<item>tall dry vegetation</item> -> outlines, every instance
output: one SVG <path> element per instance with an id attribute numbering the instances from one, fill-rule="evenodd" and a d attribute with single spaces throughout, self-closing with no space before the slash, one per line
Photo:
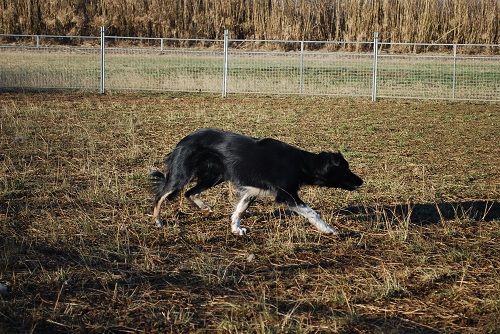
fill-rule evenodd
<path id="1" fill-rule="evenodd" d="M 233 37 L 244 38 L 330 40 L 370 40 L 374 31 L 379 31 L 383 40 L 388 41 L 500 43 L 499 28 L 499 0 L 347 0 L 340 1 L 324 0 L 163 0 L 89 0 L 0 0 L 0 33 L 66 34 L 79 35 L 97 34 L 101 25 L 107 26 L 110 34 L 159 37 L 196 37 L 219 38 L 226 28 L 230 30 Z"/>

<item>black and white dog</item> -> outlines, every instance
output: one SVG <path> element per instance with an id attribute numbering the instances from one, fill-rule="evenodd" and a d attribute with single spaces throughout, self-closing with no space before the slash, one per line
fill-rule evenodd
<path id="1" fill-rule="evenodd" d="M 165 159 L 166 174 L 156 171 L 151 173 L 155 194 L 153 218 L 158 226 L 164 225 L 160 219 L 160 208 L 165 199 L 173 200 L 185 186 L 193 180 L 197 183 L 185 193 L 185 197 L 207 214 L 212 211 L 199 197 L 199 193 L 225 181 L 230 181 L 239 189 L 241 197 L 231 217 L 231 229 L 234 234 L 241 235 L 246 234 L 246 229 L 240 226 L 241 215 L 257 197 L 266 195 L 274 197 L 276 202 L 285 204 L 293 211 L 305 217 L 321 232 L 338 235 L 338 231 L 323 221 L 318 214 L 301 200 L 297 194 L 302 185 L 314 185 L 354 190 L 362 185 L 362 179 L 350 171 L 348 163 L 340 153 L 322 152 L 318 154 L 305 151 L 280 141 L 269 138 L 258 139 L 234 133 L 213 129 L 201 129 L 183 138 Z"/>

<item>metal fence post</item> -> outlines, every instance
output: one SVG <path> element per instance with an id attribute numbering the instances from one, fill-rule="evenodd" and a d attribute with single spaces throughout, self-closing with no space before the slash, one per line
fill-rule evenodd
<path id="1" fill-rule="evenodd" d="M 372 101 L 375 102 L 377 97 L 377 84 L 378 64 L 378 32 L 374 32 L 373 47 L 373 58 L 372 79 Z"/>
<path id="2" fill-rule="evenodd" d="M 224 30 L 224 49 L 223 74 L 223 82 L 222 93 L 222 97 L 227 97 L 227 89 L 228 69 L 228 59 L 229 39 L 229 32 L 226 28 L 226 30 Z"/>
<path id="3" fill-rule="evenodd" d="M 455 44 L 453 44 L 453 63 L 452 82 L 452 98 L 455 99 L 456 91 L 456 74 L 457 56 L 457 45 Z"/>
<path id="4" fill-rule="evenodd" d="M 164 50 L 164 40 L 162 37 L 160 40 L 160 52 L 163 52 Z"/>
<path id="5" fill-rule="evenodd" d="M 300 67 L 299 71 L 300 75 L 299 83 L 300 87 L 300 94 L 303 94 L 304 92 L 304 41 L 301 41 L 300 44 Z"/>
<path id="6" fill-rule="evenodd" d="M 106 27 L 102 26 L 100 32 L 100 41 L 101 45 L 100 46 L 100 94 L 104 94 L 105 92 L 105 28 Z"/>
<path id="7" fill-rule="evenodd" d="M 40 48 L 40 36 L 38 35 L 36 35 L 36 47 L 39 48 Z"/>

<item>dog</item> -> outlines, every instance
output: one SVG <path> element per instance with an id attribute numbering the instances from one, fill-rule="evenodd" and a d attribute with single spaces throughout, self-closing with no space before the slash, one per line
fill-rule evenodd
<path id="1" fill-rule="evenodd" d="M 312 153 L 271 138 L 256 138 L 216 129 L 207 128 L 196 131 L 183 138 L 165 159 L 165 173 L 154 171 L 150 174 L 155 195 L 154 202 L 153 219 L 157 226 L 163 226 L 163 222 L 160 218 L 160 208 L 164 200 L 173 200 L 188 183 L 195 181 L 194 186 L 185 192 L 185 197 L 206 214 L 211 214 L 211 209 L 198 197 L 202 192 L 225 181 L 233 183 L 240 192 L 240 198 L 231 217 L 231 232 L 237 235 L 245 235 L 248 230 L 240 225 L 242 215 L 248 207 L 257 197 L 272 196 L 277 203 L 284 204 L 292 211 L 308 219 L 316 229 L 327 234 L 339 234 L 337 230 L 323 221 L 318 213 L 301 200 L 298 193 L 301 186 L 308 185 L 339 188 L 351 191 L 357 189 L 363 184 L 363 180 L 349 169 L 349 165 L 340 152 L 334 153 L 330 152 Z"/>

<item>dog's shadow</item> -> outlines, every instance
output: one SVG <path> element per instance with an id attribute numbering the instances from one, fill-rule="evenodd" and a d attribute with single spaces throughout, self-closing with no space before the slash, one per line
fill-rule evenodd
<path id="1" fill-rule="evenodd" d="M 397 224 L 403 222 L 414 225 L 426 226 L 427 225 L 433 225 L 452 220 L 460 220 L 472 223 L 489 222 L 495 221 L 500 219 L 500 203 L 497 201 L 480 200 L 476 201 L 463 201 L 431 203 L 405 203 L 390 205 L 365 205 L 351 206 L 335 210 L 331 214 L 337 219 L 346 219 L 366 223 L 376 224 L 383 223 Z M 297 213 L 285 208 L 278 208 L 269 213 L 263 213 L 250 210 L 244 214 L 244 217 L 264 221 L 271 218 L 280 219 L 285 219 L 291 217 L 298 217 Z M 343 239 L 359 237 L 360 233 L 353 231 L 343 231 L 337 236 Z M 327 214 L 324 210 L 322 214 Z"/>
<path id="2" fill-rule="evenodd" d="M 372 205 L 360 205 L 341 208 L 331 211 L 330 215 L 339 220 L 348 220 L 356 222 L 372 224 L 388 224 L 392 225 L 404 223 L 422 226 L 437 224 L 447 221 L 456 220 L 466 221 L 470 223 L 490 222 L 495 221 L 500 219 L 500 203 L 497 201 L 480 200 L 476 201 L 464 201 L 432 203 L 403 203 L 391 205 L 384 205 L 380 204 Z M 298 214 L 284 207 L 280 207 L 268 212 L 264 212 L 258 209 L 250 209 L 242 215 L 243 220 L 250 219 L 256 222 L 266 222 L 272 219 L 286 220 L 292 217 L 300 217 Z M 356 231 L 341 229 L 340 234 L 334 237 L 342 239 L 347 239 L 360 237 L 361 233 Z M 202 218 L 210 221 L 211 219 L 222 220 L 226 217 L 222 215 L 215 215 Z M 185 216 L 191 216 L 187 214 L 179 213 L 175 220 L 178 223 Z M 179 223 L 181 234 L 187 233 L 185 224 Z M 324 218 L 327 216 L 327 210 L 318 210 Z M 252 228 L 249 228 L 250 237 L 252 234 Z M 221 241 L 224 238 L 214 238 Z M 305 220 L 303 224 L 308 224 Z"/>
<path id="3" fill-rule="evenodd" d="M 475 201 L 428 203 L 410 203 L 390 205 L 360 206 L 354 206 L 343 208 L 336 212 L 340 215 L 353 216 L 355 220 L 367 222 L 396 221 L 405 221 L 411 224 L 420 225 L 431 225 L 440 223 L 449 220 L 466 220 L 470 222 L 490 222 L 500 219 L 500 203 L 497 201 L 480 200 Z"/>

